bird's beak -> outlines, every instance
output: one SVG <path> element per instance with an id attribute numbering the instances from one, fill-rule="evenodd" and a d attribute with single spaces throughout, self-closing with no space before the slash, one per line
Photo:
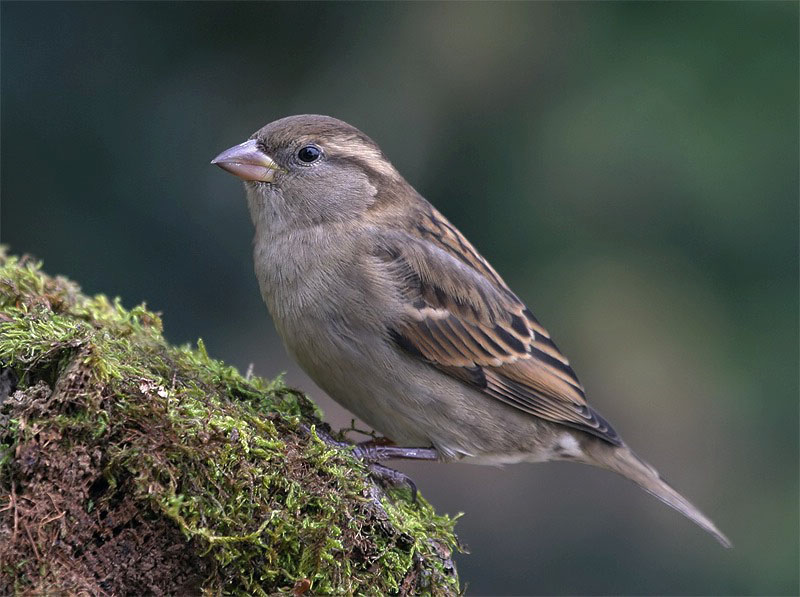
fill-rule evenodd
<path id="1" fill-rule="evenodd" d="M 255 139 L 252 139 L 223 151 L 210 162 L 244 180 L 249 181 L 273 182 L 276 172 L 282 170 L 274 160 L 260 149 Z"/>

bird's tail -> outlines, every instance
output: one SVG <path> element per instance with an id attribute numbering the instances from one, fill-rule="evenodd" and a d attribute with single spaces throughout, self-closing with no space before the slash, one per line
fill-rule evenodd
<path id="1" fill-rule="evenodd" d="M 727 548 L 731 548 L 733 543 L 718 529 L 712 521 L 703 514 L 692 504 L 662 479 L 654 468 L 639 458 L 626 446 L 613 447 L 605 443 L 593 442 L 594 449 L 587 454 L 586 462 L 615 472 L 631 480 L 646 491 L 683 515 L 716 538 L 718 542 Z"/>

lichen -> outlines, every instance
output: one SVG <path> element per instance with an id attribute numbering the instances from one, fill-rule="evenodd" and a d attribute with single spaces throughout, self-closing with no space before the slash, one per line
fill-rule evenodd
<path id="1" fill-rule="evenodd" d="M 457 544 L 452 517 L 438 515 L 421 496 L 414 503 L 409 491 L 377 487 L 363 464 L 346 450 L 329 447 L 315 432 L 324 425 L 314 403 L 279 379 L 244 378 L 236 369 L 208 356 L 204 345 L 173 347 L 163 339 L 161 318 L 141 305 L 127 311 L 118 300 L 84 296 L 73 282 L 44 274 L 38 262 L 0 254 L 0 367 L 16 376 L 18 390 L 0 401 L 0 593 L 37 594 L 87 591 L 98 594 L 317 594 L 321 595 L 458 594 L 458 580 L 450 556 Z"/>

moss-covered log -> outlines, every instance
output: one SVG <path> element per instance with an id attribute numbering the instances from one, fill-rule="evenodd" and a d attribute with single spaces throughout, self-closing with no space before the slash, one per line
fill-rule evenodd
<path id="1" fill-rule="evenodd" d="M 0 256 L 0 594 L 175 595 L 214 594 L 435 594 L 457 594 L 458 582 L 450 555 L 456 543 L 452 519 L 437 515 L 422 497 L 414 504 L 408 490 L 383 490 L 372 481 L 364 466 L 346 450 L 329 448 L 315 433 L 322 426 L 317 409 L 305 396 L 286 387 L 280 380 L 246 379 L 236 369 L 209 357 L 203 347 L 172 347 L 162 338 L 160 317 L 142 306 L 127 310 L 102 296 L 85 297 L 70 280 L 45 275 L 34 261 Z"/>

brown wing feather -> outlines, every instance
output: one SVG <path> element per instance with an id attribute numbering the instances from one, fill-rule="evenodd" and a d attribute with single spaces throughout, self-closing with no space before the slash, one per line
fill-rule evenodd
<path id="1" fill-rule="evenodd" d="M 388 239 L 376 255 L 386 262 L 407 305 L 407 317 L 390 331 L 391 338 L 406 351 L 484 393 L 532 415 L 586 431 L 614 444 L 621 443 L 616 433 L 607 422 L 587 405 L 583 388 L 568 362 L 551 339 L 547 331 L 462 235 L 434 209 L 418 215 L 415 237 Z"/>

